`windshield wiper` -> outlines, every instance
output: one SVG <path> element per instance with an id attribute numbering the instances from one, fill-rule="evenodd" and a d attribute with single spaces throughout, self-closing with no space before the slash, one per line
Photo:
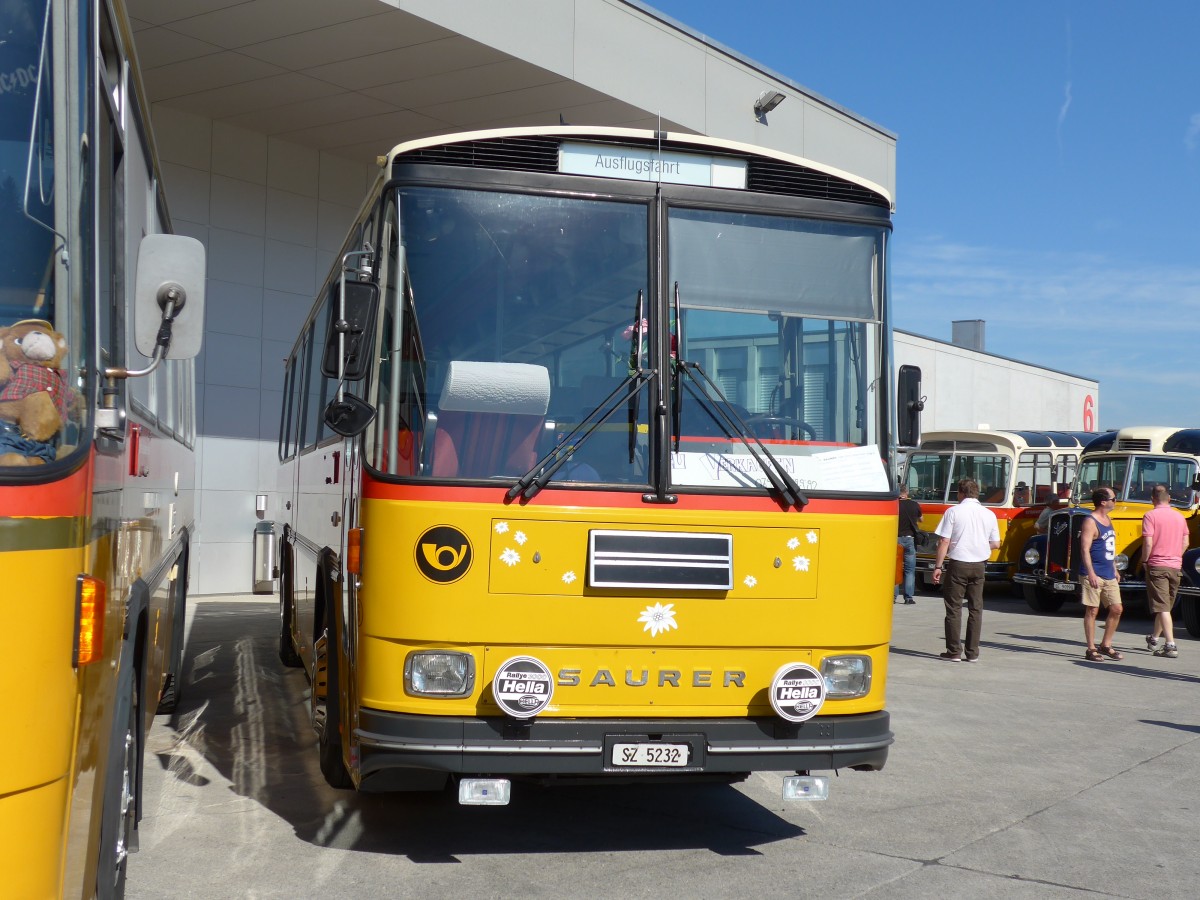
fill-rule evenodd
<path id="1" fill-rule="evenodd" d="M 646 331 L 644 325 L 644 292 L 639 289 L 636 300 L 634 325 L 631 334 L 629 373 L 602 401 L 590 410 L 562 441 L 535 463 L 506 493 L 506 500 L 511 501 L 521 496 L 526 500 L 532 499 L 550 480 L 559 469 L 568 462 L 575 452 L 597 429 L 605 424 L 619 408 L 622 401 L 628 401 L 629 443 L 630 463 L 634 461 L 636 448 L 638 404 L 641 388 L 652 379 L 655 373 L 643 367 L 642 339 Z M 612 402 L 620 394 L 620 400 Z"/>
<path id="2" fill-rule="evenodd" d="M 772 454 L 733 409 L 720 389 L 697 362 L 678 359 L 677 369 L 687 375 L 693 387 L 693 395 L 706 401 L 711 412 L 727 433 L 740 439 L 787 505 L 794 506 L 799 510 L 808 504 L 809 500 L 777 458 Z M 718 404 L 708 393 L 703 384 L 709 385 L 719 400 Z M 762 451 L 766 461 L 755 452 L 755 447 Z M 693 373 L 699 373 L 704 383 L 699 382 Z"/>

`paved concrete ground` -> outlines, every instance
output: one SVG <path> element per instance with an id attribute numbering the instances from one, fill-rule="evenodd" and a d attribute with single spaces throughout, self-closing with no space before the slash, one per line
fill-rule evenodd
<path id="1" fill-rule="evenodd" d="M 1036 616 L 1019 600 L 997 593 L 988 596 L 980 664 L 941 662 L 942 603 L 923 595 L 916 606 L 897 606 L 888 693 L 897 744 L 883 773 L 842 773 L 825 803 L 782 803 L 779 775 L 759 774 L 739 786 L 561 788 L 545 791 L 517 785 L 509 808 L 462 808 L 445 796 L 368 796 L 329 790 L 317 773 L 314 740 L 305 726 L 306 685 L 300 672 L 282 669 L 275 658 L 276 612 L 271 597 L 200 601 L 189 644 L 190 681 L 176 719 L 159 718 L 151 738 L 140 852 L 130 860 L 128 895 L 133 898 L 312 897 L 835 897 L 922 898 L 934 896 L 1192 898 L 1200 895 L 1200 860 L 1195 849 L 1200 820 L 1200 644 L 1180 629 L 1178 660 L 1154 659 L 1143 647 L 1148 619 L 1128 617 L 1116 645 L 1127 654 L 1122 662 L 1089 663 L 1083 659 L 1079 610 Z"/>

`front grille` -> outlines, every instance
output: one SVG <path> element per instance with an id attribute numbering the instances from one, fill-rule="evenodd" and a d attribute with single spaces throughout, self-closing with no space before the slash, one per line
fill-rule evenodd
<path id="1" fill-rule="evenodd" d="M 614 588 L 729 590 L 732 586 L 732 536 L 728 534 L 593 530 L 589 534 L 589 583 L 591 587 Z"/>
<path id="2" fill-rule="evenodd" d="M 712 152 L 697 146 L 681 142 L 633 139 L 592 138 L 583 135 L 564 138 L 552 136 L 507 137 L 443 144 L 416 149 L 396 158 L 396 164 L 414 163 L 546 173 L 557 173 L 560 144 L 565 140 L 592 143 L 690 153 Z M 752 154 L 725 154 L 747 160 L 747 190 L 782 195 L 857 203 L 888 209 L 891 205 L 885 197 L 852 181 L 804 166 Z"/>
<path id="3" fill-rule="evenodd" d="M 1079 535 L 1087 513 L 1083 511 L 1061 511 L 1051 515 L 1047 531 L 1046 554 L 1046 575 L 1057 580 L 1071 580 L 1072 569 L 1078 569 L 1079 549 Z"/>

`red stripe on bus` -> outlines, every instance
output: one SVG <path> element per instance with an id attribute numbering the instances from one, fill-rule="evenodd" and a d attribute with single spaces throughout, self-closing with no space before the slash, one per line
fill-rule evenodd
<path id="1" fill-rule="evenodd" d="M 1043 507 L 998 507 L 986 506 L 1000 519 L 1014 519 L 1022 515 L 1035 516 L 1039 515 Z M 951 506 L 957 504 L 933 504 L 921 503 L 922 513 L 926 515 L 934 514 L 941 515 Z"/>
<path id="2" fill-rule="evenodd" d="M 643 502 L 642 494 L 622 491 L 597 491 L 544 489 L 527 503 L 505 502 L 506 488 L 460 487 L 391 484 L 363 475 L 363 495 L 365 499 L 419 502 L 470 503 L 516 506 L 559 506 L 568 507 L 683 510 L 709 510 L 739 512 L 780 512 L 780 504 L 767 497 L 745 497 L 722 495 L 676 494 L 678 502 L 661 507 Z M 833 513 L 867 515 L 895 515 L 898 507 L 895 500 L 862 500 L 813 498 L 802 512 L 809 513 Z"/>
<path id="3" fill-rule="evenodd" d="M 24 485 L 7 485 L 0 488 L 0 515 L 7 517 L 70 517 L 90 514 L 92 498 L 92 479 L 94 456 L 90 455 L 87 463 L 60 480 L 47 483 Z"/>

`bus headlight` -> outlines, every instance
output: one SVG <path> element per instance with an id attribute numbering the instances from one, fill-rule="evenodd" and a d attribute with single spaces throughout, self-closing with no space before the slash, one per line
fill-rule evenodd
<path id="1" fill-rule="evenodd" d="M 820 670 L 825 682 L 827 699 L 847 699 L 865 696 L 870 690 L 872 671 L 872 661 L 870 657 L 856 655 L 827 657 L 822 661 Z"/>
<path id="2" fill-rule="evenodd" d="M 433 650 L 412 652 L 406 658 L 404 670 L 404 685 L 406 693 L 413 696 L 428 696 L 449 698 L 469 696 L 473 690 L 475 674 L 473 657 L 469 654 L 451 651 Z"/>
<path id="3" fill-rule="evenodd" d="M 1129 564 L 1129 557 L 1125 554 L 1117 554 L 1114 559 L 1114 564 L 1117 571 L 1122 572 L 1127 571 Z"/>
<path id="4" fill-rule="evenodd" d="M 1032 567 L 1037 565 L 1040 561 L 1040 553 L 1036 547 L 1031 547 L 1026 549 L 1023 557 L 1025 562 Z"/>

